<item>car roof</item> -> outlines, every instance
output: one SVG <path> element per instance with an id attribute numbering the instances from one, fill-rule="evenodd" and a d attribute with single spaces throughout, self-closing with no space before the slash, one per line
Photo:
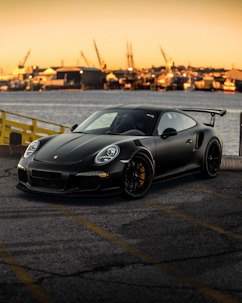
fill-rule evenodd
<path id="1" fill-rule="evenodd" d="M 168 110 L 179 110 L 174 108 L 169 107 L 165 107 L 156 105 L 146 105 L 132 104 L 130 105 L 122 105 L 112 106 L 104 108 L 105 109 L 122 109 L 139 110 L 151 111 L 158 112 L 162 112 Z"/>

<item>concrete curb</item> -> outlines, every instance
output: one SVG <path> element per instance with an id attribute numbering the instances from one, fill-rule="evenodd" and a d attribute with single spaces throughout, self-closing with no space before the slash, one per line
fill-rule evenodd
<path id="1" fill-rule="evenodd" d="M 24 153 L 27 147 L 28 146 L 23 146 L 19 145 L 15 146 L 16 145 L 0 145 L 0 157 L 11 158 L 20 158 Z M 220 170 L 241 170 L 242 172 L 242 156 L 223 155 L 221 163 Z"/>
<path id="2" fill-rule="evenodd" d="M 242 156 L 241 156 L 223 155 L 221 163 L 220 170 L 242 170 Z"/>

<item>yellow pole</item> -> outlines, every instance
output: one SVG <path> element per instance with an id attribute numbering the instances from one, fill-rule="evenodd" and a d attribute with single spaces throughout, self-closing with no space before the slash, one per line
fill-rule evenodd
<path id="1" fill-rule="evenodd" d="M 65 131 L 65 127 L 63 126 L 61 126 L 60 131 L 60 133 L 64 133 Z"/>
<path id="2" fill-rule="evenodd" d="M 240 114 L 240 139 L 239 152 L 239 156 L 242 156 L 242 111 Z"/>
<path id="3" fill-rule="evenodd" d="M 31 137 L 32 141 L 34 141 L 36 137 L 36 133 L 37 123 L 37 119 L 33 119 L 32 122 L 32 128 Z"/>
<path id="4" fill-rule="evenodd" d="M 2 119 L 1 126 L 1 132 L 0 141 L 0 145 L 3 145 L 4 143 L 4 138 L 5 126 L 6 116 L 6 112 L 2 111 L 1 121 Z"/>

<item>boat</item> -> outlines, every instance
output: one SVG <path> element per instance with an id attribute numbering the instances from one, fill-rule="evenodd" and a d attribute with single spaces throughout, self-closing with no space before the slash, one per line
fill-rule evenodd
<path id="1" fill-rule="evenodd" d="M 197 90 L 202 90 L 209 91 L 220 90 L 221 88 L 221 83 L 217 81 L 215 81 L 214 77 L 208 76 L 203 77 L 203 80 L 199 81 L 195 81 L 194 83 L 196 91 Z"/>
<path id="2" fill-rule="evenodd" d="M 236 87 L 235 80 L 234 80 L 227 78 L 224 83 L 223 86 L 223 90 L 226 91 L 230 91 L 234 92 L 236 89 Z"/>
<path id="3" fill-rule="evenodd" d="M 195 82 L 191 80 L 193 80 L 190 74 L 188 77 L 188 81 L 183 84 L 183 87 L 185 91 L 192 91 L 194 90 L 194 86 L 193 82 Z"/>

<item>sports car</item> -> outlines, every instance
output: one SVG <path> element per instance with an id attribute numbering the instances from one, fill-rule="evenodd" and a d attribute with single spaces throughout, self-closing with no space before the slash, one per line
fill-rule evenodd
<path id="1" fill-rule="evenodd" d="M 205 178 L 213 178 L 218 174 L 221 162 L 222 152 L 222 139 L 214 126 L 216 114 L 222 116 L 226 114 L 226 110 L 218 109 L 211 109 L 189 108 L 180 109 L 151 105 L 125 105 L 110 107 L 96 112 L 79 125 L 75 124 L 68 133 L 44 137 L 31 143 L 27 148 L 18 165 L 18 189 L 29 192 L 54 195 L 80 197 L 102 197 L 114 195 L 124 195 L 130 198 L 140 198 L 146 194 L 153 183 L 164 181 L 191 174 Z M 188 112 L 202 112 L 211 114 L 211 120 L 209 124 L 202 123 L 188 114 Z"/>

